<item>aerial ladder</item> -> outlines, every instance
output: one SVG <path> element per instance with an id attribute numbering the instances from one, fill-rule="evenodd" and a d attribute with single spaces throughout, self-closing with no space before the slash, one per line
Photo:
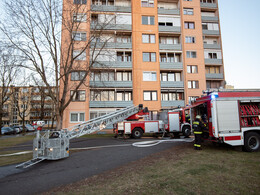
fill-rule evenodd
<path id="1" fill-rule="evenodd" d="M 56 160 L 64 158 L 69 157 L 69 148 L 70 140 L 84 135 L 93 133 L 99 131 L 103 129 L 107 126 L 117 123 L 139 112 L 143 111 L 143 105 L 141 104 L 138 106 L 130 106 L 116 111 L 93 119 L 71 127 L 66 129 L 63 129 L 59 131 L 48 131 L 42 134 L 38 130 L 36 136 L 36 137 L 33 141 L 33 159 L 23 163 L 16 166 L 16 168 L 26 168 L 31 166 L 44 160 Z"/>

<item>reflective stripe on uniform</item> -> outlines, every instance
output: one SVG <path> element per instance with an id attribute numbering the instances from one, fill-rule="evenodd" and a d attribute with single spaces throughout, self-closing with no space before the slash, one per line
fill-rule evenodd
<path id="1" fill-rule="evenodd" d="M 199 122 L 195 121 L 194 120 L 193 124 L 199 125 Z"/>
<path id="2" fill-rule="evenodd" d="M 194 134 L 202 134 L 202 132 L 200 132 L 194 131 Z"/>
<path id="3" fill-rule="evenodd" d="M 194 143 L 194 147 L 201 147 L 201 145 L 195 144 Z"/>

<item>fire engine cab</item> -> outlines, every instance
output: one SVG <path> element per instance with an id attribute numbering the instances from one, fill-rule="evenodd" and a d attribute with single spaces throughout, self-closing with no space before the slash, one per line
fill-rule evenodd
<path id="1" fill-rule="evenodd" d="M 220 90 L 216 91 L 207 92 L 207 96 L 202 97 L 197 99 L 191 104 L 190 109 L 191 115 L 191 119 L 195 119 L 196 115 L 201 115 L 204 122 L 207 126 L 208 131 L 204 133 L 204 137 L 215 142 L 225 143 L 234 146 L 243 146 L 244 151 L 255 151 L 259 150 L 260 146 L 260 90 Z"/>
<path id="2" fill-rule="evenodd" d="M 129 117 L 122 122 L 117 123 L 114 128 L 115 136 L 116 137 L 119 135 L 128 135 L 134 138 L 140 138 L 142 137 L 144 133 L 160 134 L 167 133 L 174 134 L 174 136 L 179 136 L 177 135 L 182 134 L 186 137 L 189 137 L 191 133 L 191 127 L 189 121 L 185 121 L 188 119 L 185 115 L 185 109 L 181 108 L 169 111 L 165 111 L 159 112 L 157 116 L 158 120 L 148 120 L 149 116 L 149 113 L 147 108 L 145 108 L 145 109 L 136 114 L 133 115 Z"/>

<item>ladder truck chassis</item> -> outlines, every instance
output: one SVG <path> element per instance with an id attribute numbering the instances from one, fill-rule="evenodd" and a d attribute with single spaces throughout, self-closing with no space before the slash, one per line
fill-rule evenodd
<path id="1" fill-rule="evenodd" d="M 204 136 L 209 140 L 214 142 L 223 143 L 233 146 L 242 146 L 243 150 L 249 152 L 258 151 L 260 148 L 260 91 L 258 90 L 218 90 L 210 93 L 206 96 L 197 99 L 190 105 L 191 118 L 195 118 L 197 114 L 201 115 L 207 121 L 208 127 L 208 132 Z"/>

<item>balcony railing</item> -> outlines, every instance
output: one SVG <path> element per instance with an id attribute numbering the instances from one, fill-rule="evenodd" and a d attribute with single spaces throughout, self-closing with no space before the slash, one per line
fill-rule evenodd
<path id="1" fill-rule="evenodd" d="M 95 22 L 91 23 L 91 29 L 94 30 L 120 30 L 131 31 L 132 27 L 132 25 L 130 24 L 110 24 L 112 23 L 107 24 L 93 23 Z"/>
<path id="2" fill-rule="evenodd" d="M 132 62 L 128 62 L 112 61 L 96 61 L 93 65 L 92 67 L 95 68 L 108 68 L 106 69 L 111 68 L 132 68 Z"/>
<path id="3" fill-rule="evenodd" d="M 132 81 L 90 81 L 90 87 L 100 87 L 104 88 L 102 87 L 107 88 L 105 87 L 116 88 L 122 87 L 125 88 L 132 88 Z"/>
<path id="4" fill-rule="evenodd" d="M 219 20 L 220 19 L 216 16 L 202 16 L 201 18 L 203 22 L 218 22 Z"/>
<path id="5" fill-rule="evenodd" d="M 165 107 L 163 108 L 167 107 L 168 108 L 175 107 L 179 107 L 177 106 L 184 107 L 185 105 L 185 101 L 183 100 L 178 100 L 174 101 L 161 101 L 161 107 Z"/>
<path id="6" fill-rule="evenodd" d="M 204 49 L 221 49 L 221 45 L 219 44 L 205 44 L 204 42 Z"/>
<path id="7" fill-rule="evenodd" d="M 131 42 L 129 43 L 122 43 L 108 42 L 106 43 L 102 42 L 98 43 L 92 42 L 91 45 L 92 48 L 112 48 L 123 49 L 127 48 L 126 49 L 132 48 L 132 44 Z"/>
<path id="8" fill-rule="evenodd" d="M 220 34 L 219 30 L 203 30 L 203 34 L 206 35 L 220 35 Z"/>
<path id="9" fill-rule="evenodd" d="M 183 68 L 183 63 L 181 62 L 160 62 L 160 69 L 165 70 L 163 69 L 168 70 L 182 70 Z"/>
<path id="10" fill-rule="evenodd" d="M 178 9 L 170 9 L 158 8 L 158 14 L 174 15 L 180 15 L 180 10 Z"/>
<path id="11" fill-rule="evenodd" d="M 214 74 L 206 74 L 206 79 L 224 79 L 223 73 L 217 73 L 219 74 L 216 73 Z"/>
<path id="12" fill-rule="evenodd" d="M 161 81 L 161 88 L 184 88 L 184 82 L 182 81 Z"/>
<path id="13" fill-rule="evenodd" d="M 208 65 L 222 65 L 223 63 L 222 59 L 205 59 L 205 64 Z"/>
<path id="14" fill-rule="evenodd" d="M 182 49 L 182 45 L 180 44 L 159 44 L 159 49 L 166 50 L 176 50 L 181 51 Z"/>
<path id="15" fill-rule="evenodd" d="M 202 9 L 203 8 L 217 8 L 217 4 L 215 3 L 200 3 Z"/>
<path id="16" fill-rule="evenodd" d="M 133 105 L 133 101 L 90 101 L 89 107 L 92 108 L 123 108 L 128 106 L 132 106 Z"/>
<path id="17" fill-rule="evenodd" d="M 180 33 L 181 31 L 181 27 L 171 26 L 159 26 L 159 32 L 171 32 Z"/>
<path id="18" fill-rule="evenodd" d="M 95 11 L 108 12 L 118 12 L 131 13 L 131 7 L 116 6 L 102 5 L 91 5 L 91 11 Z"/>

